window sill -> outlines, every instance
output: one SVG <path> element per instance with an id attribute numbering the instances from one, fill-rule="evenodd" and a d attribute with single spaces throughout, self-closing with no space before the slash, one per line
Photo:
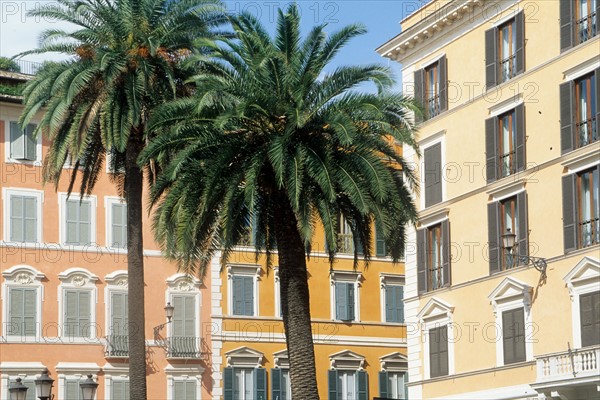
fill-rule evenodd
<path id="1" fill-rule="evenodd" d="M 16 164 L 27 165 L 37 167 L 42 167 L 42 160 L 40 159 L 34 160 L 22 160 L 9 158 L 5 160 L 6 165 L 7 164 Z"/>

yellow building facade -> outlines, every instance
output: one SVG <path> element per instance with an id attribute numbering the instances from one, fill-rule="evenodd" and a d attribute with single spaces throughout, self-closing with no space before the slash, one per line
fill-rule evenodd
<path id="1" fill-rule="evenodd" d="M 527 1 L 433 0 L 402 20 L 402 32 L 376 50 L 383 56 L 400 63 L 404 90 L 423 102 L 425 114 L 419 118 L 420 159 L 409 147 L 404 149 L 405 158 L 412 160 L 421 178 L 421 191 L 415 194 L 420 221 L 409 237 L 414 246 L 406 251 L 406 306 L 410 399 L 518 399 L 549 398 L 588 399 L 600 397 L 600 204 L 599 200 L 600 148 L 600 41 L 598 33 L 600 18 L 599 1 Z"/>

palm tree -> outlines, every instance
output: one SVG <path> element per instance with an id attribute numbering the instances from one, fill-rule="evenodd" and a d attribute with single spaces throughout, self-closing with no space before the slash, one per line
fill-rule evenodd
<path id="1" fill-rule="evenodd" d="M 219 0 L 58 0 L 29 12 L 31 16 L 46 18 L 76 26 L 72 33 L 58 28 L 42 33 L 40 47 L 22 54 L 58 52 L 71 56 L 67 61 L 48 63 L 24 89 L 24 110 L 20 121 L 23 127 L 40 109 L 44 112 L 36 133 L 46 134 L 51 144 L 43 169 L 44 180 L 58 184 L 66 159 L 74 160 L 75 166 L 70 177 L 69 193 L 80 176 L 80 194 L 90 194 L 102 169 L 104 156 L 110 152 L 113 171 L 124 171 L 114 180 L 127 203 L 127 236 L 129 291 L 129 373 L 131 399 L 146 399 L 146 373 L 143 246 L 142 235 L 142 201 L 144 169 L 137 164 L 138 156 L 151 137 L 146 125 L 155 108 L 166 101 L 191 93 L 193 86 L 183 83 L 193 69 L 183 67 L 183 61 L 200 45 L 195 41 L 213 37 L 214 28 L 225 21 Z"/>
<path id="2" fill-rule="evenodd" d="M 265 251 L 268 267 L 272 266 L 272 254 L 277 249 L 283 315 L 294 398 L 318 399 L 309 303 L 306 259 L 310 252 L 314 233 L 318 226 L 324 229 L 331 264 L 338 248 L 337 227 L 342 215 L 350 225 L 356 246 L 363 245 L 365 264 L 371 256 L 371 229 L 375 221 L 380 223 L 392 258 L 396 261 L 402 256 L 405 242 L 405 223 L 415 222 L 416 214 L 409 189 L 416 189 L 415 178 L 394 145 L 405 143 L 416 149 L 413 126 L 408 118 L 408 110 L 418 110 L 411 99 L 387 91 L 393 83 L 388 70 L 378 65 L 340 67 L 329 73 L 323 70 L 346 42 L 365 31 L 360 25 L 350 25 L 328 36 L 323 25 L 314 27 L 305 39 L 301 38 L 299 12 L 294 4 L 285 11 L 280 10 L 274 38 L 249 13 L 230 18 L 237 38 L 214 48 L 214 58 L 195 79 L 198 90 L 193 98 L 182 99 L 166 105 L 156 112 L 149 124 L 151 130 L 164 131 L 142 152 L 141 163 L 156 160 L 163 168 L 151 191 L 155 234 L 166 255 L 178 261 L 183 270 L 202 275 L 211 257 L 221 250 L 223 265 L 250 224 L 255 225 L 257 253 Z M 377 94 L 359 93 L 351 89 L 365 83 L 373 83 L 380 89 Z M 357 268 L 358 256 L 355 250 L 354 259 Z"/>

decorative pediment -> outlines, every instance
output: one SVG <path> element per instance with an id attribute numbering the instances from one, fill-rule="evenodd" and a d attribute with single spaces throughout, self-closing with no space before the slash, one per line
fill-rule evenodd
<path id="1" fill-rule="evenodd" d="M 594 258 L 585 256 L 577 264 L 563 279 L 566 283 L 570 293 L 572 296 L 575 289 L 584 285 L 596 285 L 600 288 L 600 261 Z"/>
<path id="2" fill-rule="evenodd" d="M 261 367 L 264 359 L 264 355 L 260 352 L 244 346 L 230 351 L 225 354 L 228 366 L 245 367 L 256 368 Z"/>
<path id="3" fill-rule="evenodd" d="M 123 270 L 117 270 L 105 276 L 105 280 L 109 285 L 121 287 L 125 289 L 128 287 L 128 276 L 127 271 Z"/>
<path id="4" fill-rule="evenodd" d="M 380 357 L 381 369 L 385 371 L 406 371 L 408 366 L 408 361 L 407 357 L 403 354 L 399 352 L 396 352 Z"/>
<path id="5" fill-rule="evenodd" d="M 438 318 L 451 318 L 451 314 L 454 312 L 454 307 L 447 303 L 441 300 L 436 298 L 431 298 L 416 316 L 421 320 L 428 320 Z"/>
<path id="6" fill-rule="evenodd" d="M 365 357 L 363 356 L 348 350 L 346 350 L 330 355 L 331 369 L 343 369 L 360 370 L 364 370 L 365 366 Z"/>
<path id="7" fill-rule="evenodd" d="M 56 371 L 58 374 L 71 375 L 85 375 L 89 374 L 96 375 L 101 371 L 101 367 L 95 363 L 85 363 L 63 362 L 59 362 L 56 366 Z"/>
<path id="8" fill-rule="evenodd" d="M 404 275 L 387 273 L 380 273 L 380 284 L 381 288 L 385 288 L 388 285 L 404 285 L 405 283 L 405 279 Z"/>
<path id="9" fill-rule="evenodd" d="M 277 368 L 289 368 L 289 358 L 287 349 L 285 349 L 280 351 L 273 354 L 274 362 L 274 366 Z"/>
<path id="10" fill-rule="evenodd" d="M 262 269 L 260 265 L 256 264 L 230 264 L 226 266 L 227 274 L 227 279 L 232 279 L 233 275 L 237 274 L 252 275 L 256 276 L 257 278 L 260 277 Z"/>
<path id="11" fill-rule="evenodd" d="M 81 287 L 87 285 L 92 285 L 98 280 L 97 276 L 86 269 L 82 268 L 71 268 L 67 270 L 62 272 L 58 276 L 62 283 Z"/>
<path id="12" fill-rule="evenodd" d="M 30 266 L 26 265 L 17 265 L 8 269 L 2 273 L 6 281 L 14 284 L 23 285 L 28 285 L 37 283 L 41 283 L 42 280 L 46 278 L 45 274 Z"/>
<path id="13" fill-rule="evenodd" d="M 492 292 L 488 297 L 494 308 L 500 303 L 501 303 L 513 300 L 522 300 L 526 307 L 530 305 L 533 288 L 525 283 L 518 280 L 512 277 L 506 277 Z"/>
<path id="14" fill-rule="evenodd" d="M 182 273 L 179 273 L 172 275 L 166 280 L 167 284 L 171 290 L 184 292 L 188 292 L 195 291 L 199 290 L 201 284 L 200 280 L 191 275 Z"/>
<path id="15" fill-rule="evenodd" d="M 330 270 L 330 284 L 333 285 L 337 282 L 356 282 L 360 288 L 363 278 L 362 273 L 354 271 Z"/>

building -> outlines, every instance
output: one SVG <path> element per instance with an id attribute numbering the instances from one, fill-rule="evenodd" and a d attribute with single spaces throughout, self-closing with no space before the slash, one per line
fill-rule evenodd
<path id="1" fill-rule="evenodd" d="M 411 149 L 404 148 L 405 158 L 412 158 L 421 177 L 421 192 L 415 195 L 421 220 L 409 237 L 417 245 L 407 251 L 405 305 L 408 331 L 409 398 L 514 399 L 549 398 L 587 399 L 600 397 L 600 208 L 599 197 L 600 151 L 600 74 L 599 1 L 529 1 L 432 0 L 401 21 L 402 32 L 378 48 L 380 54 L 400 63 L 404 88 L 424 103 L 424 114 L 420 121 L 420 160 Z M 537 270 L 525 256 L 544 257 L 548 267 Z M 503 243 L 509 229 L 517 243 L 510 253 Z"/>

